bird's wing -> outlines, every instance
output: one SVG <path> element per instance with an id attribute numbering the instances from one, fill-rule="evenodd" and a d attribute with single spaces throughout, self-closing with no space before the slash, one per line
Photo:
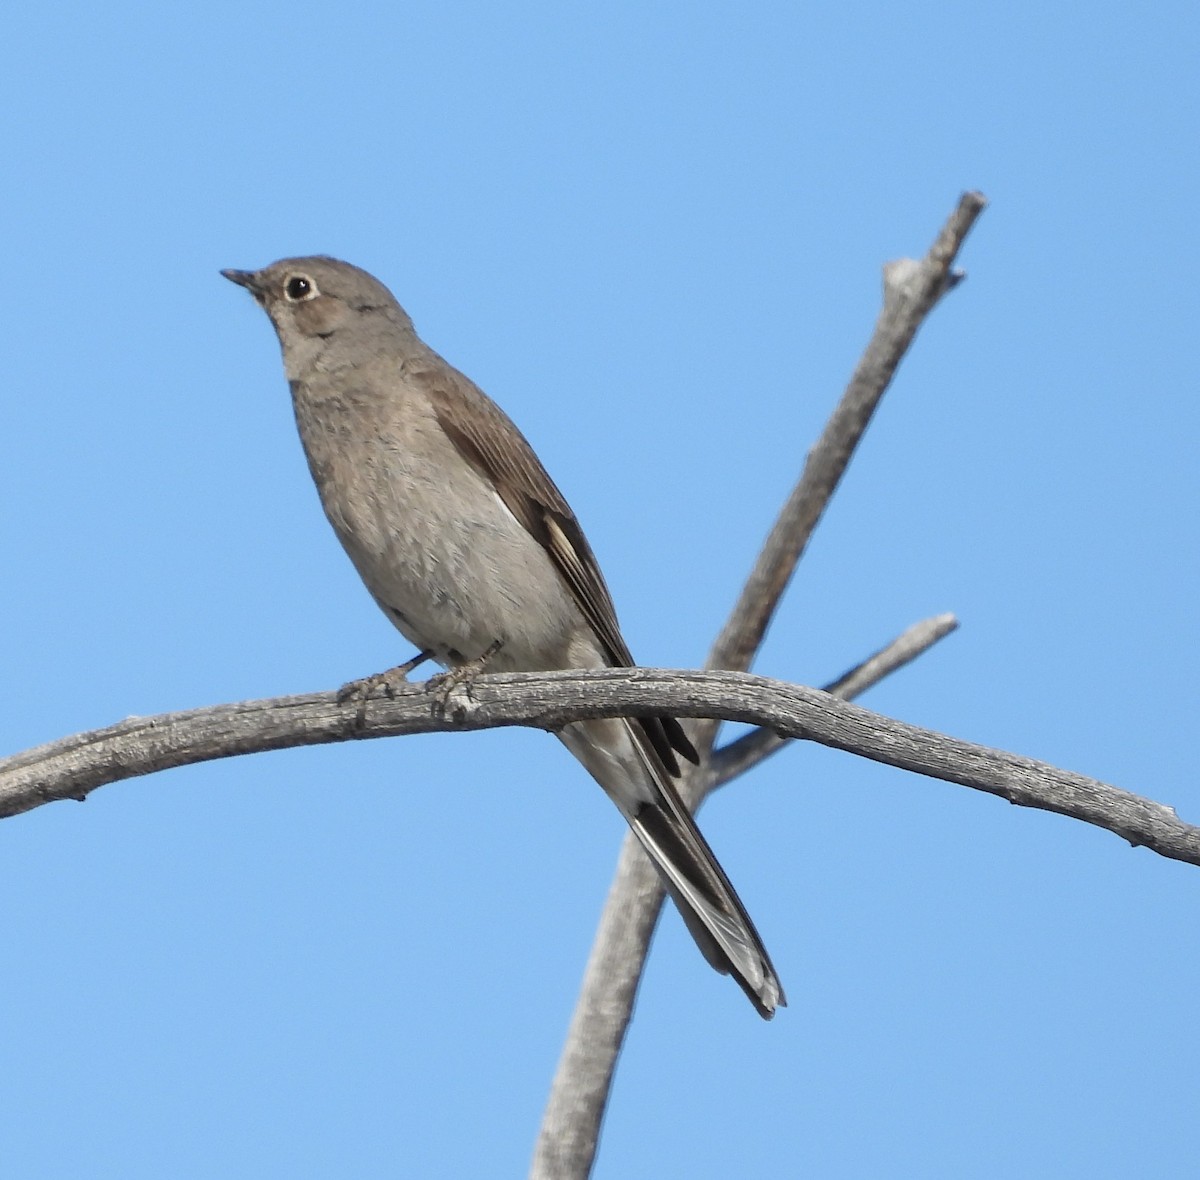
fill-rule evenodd
<path id="1" fill-rule="evenodd" d="M 612 667 L 631 667 L 635 663 L 620 630 L 611 596 L 592 550 L 572 510 L 523 435 L 502 410 L 463 375 L 442 362 L 410 373 L 411 378 L 425 386 L 441 427 L 467 461 L 494 488 L 517 520 L 547 552 L 600 642 Z M 638 719 L 669 774 L 678 774 L 675 751 L 694 762 L 699 759 L 694 748 L 675 719 Z"/>

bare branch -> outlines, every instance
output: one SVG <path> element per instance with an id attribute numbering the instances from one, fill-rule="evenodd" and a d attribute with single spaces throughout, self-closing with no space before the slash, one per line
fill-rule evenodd
<path id="1" fill-rule="evenodd" d="M 710 651 L 706 667 L 746 671 L 751 665 L 796 566 L 898 366 L 921 325 L 941 297 L 963 277 L 950 269 L 972 225 L 986 206 L 985 197 L 975 192 L 964 194 L 925 258 L 919 262 L 904 259 L 884 267 L 884 304 L 871 339 L 839 403 L 806 460 L 802 475 L 788 498 L 725 625 Z M 711 750 L 716 726 L 698 727 L 693 736 L 700 749 Z"/>
<path id="2" fill-rule="evenodd" d="M 884 305 L 869 344 L 822 435 L 808 455 L 802 475 L 776 520 L 735 607 L 708 655 L 707 668 L 748 670 L 797 564 L 881 398 L 921 324 L 940 298 L 963 277 L 950 269 L 967 234 L 987 203 L 981 193 L 966 193 L 921 262 L 903 260 L 884 267 Z M 590 1173 L 592 1156 L 580 1151 L 588 1142 L 594 1148 L 611 1079 L 663 895 L 644 859 L 636 871 L 615 881 L 607 907 L 627 913 L 627 926 L 643 932 L 638 947 L 622 946 L 625 962 L 602 944 L 612 926 L 604 916 L 540 1132 L 531 1176 L 584 1178 Z M 696 807 L 716 784 L 710 765 L 690 775 L 685 794 Z M 703 756 L 711 755 L 719 721 L 691 725 L 690 734 Z M 587 1059 L 590 1065 L 579 1075 L 588 1092 L 575 1091 L 576 1079 L 565 1065 Z M 621 869 L 635 854 L 627 837 L 621 855 Z M 617 994 L 626 998 L 623 1005 L 614 1002 Z M 606 963 L 607 975 L 594 967 Z"/>
<path id="3" fill-rule="evenodd" d="M 994 794 L 1020 805 L 1053 811 L 1102 827 L 1164 856 L 1200 865 L 1200 829 L 1179 820 L 1171 809 L 1099 781 L 1017 755 L 983 747 L 879 715 L 815 689 L 742 673 L 639 668 L 482 676 L 451 694 L 446 716 L 422 684 L 397 692 L 394 698 L 370 702 L 361 728 L 355 725 L 356 704 L 339 705 L 332 693 L 245 702 L 127 721 L 23 752 L 0 762 L 0 816 L 12 815 L 52 800 L 83 797 L 101 785 L 176 766 L 233 755 L 344 740 L 512 726 L 531 726 L 553 731 L 570 722 L 593 718 L 652 714 L 726 719 L 762 726 L 900 768 Z"/>
<path id="4" fill-rule="evenodd" d="M 884 678 L 907 664 L 958 628 L 958 622 L 953 614 L 946 613 L 915 624 L 886 646 L 825 687 L 824 691 L 841 699 L 852 700 Z M 740 776 L 792 741 L 773 730 L 760 728 L 745 734 L 714 752 L 707 768 L 711 791 Z"/>
<path id="5" fill-rule="evenodd" d="M 356 725 L 357 704 L 339 705 L 334 693 L 251 702 L 127 721 L 18 754 L 0 763 L 0 815 L 12 815 L 55 799 L 82 798 L 99 785 L 196 761 L 307 744 L 412 733 L 524 724 L 549 729 L 590 717 L 660 713 L 741 721 L 822 743 L 895 766 L 994 793 L 1021 805 L 1055 811 L 1105 828 L 1169 857 L 1200 865 L 1200 828 L 1181 822 L 1169 808 L 1094 780 L 1021 757 L 976 746 L 874 714 L 822 692 L 740 673 L 638 670 L 485 676 L 450 697 L 448 715 L 435 715 L 435 700 L 419 685 L 368 705 L 361 728 Z M 585 982 L 586 1004 L 578 1006 L 560 1072 L 571 1084 L 555 1084 L 539 1141 L 534 1175 L 587 1175 L 616 1058 L 628 1021 L 645 952 L 660 910 L 661 892 L 653 870 L 638 847 L 627 839 Z"/>
<path id="6" fill-rule="evenodd" d="M 333 693 L 253 702 L 126 721 L 19 754 L 0 763 L 0 815 L 11 815 L 55 799 L 82 798 L 99 785 L 196 761 L 306 744 L 411 733 L 523 724 L 552 729 L 575 719 L 647 713 L 710 717 L 747 722 L 795 738 L 806 738 L 895 766 L 991 792 L 1018 804 L 1055 811 L 1105 828 L 1169 857 L 1200 865 L 1200 828 L 1181 822 L 1169 808 L 1094 780 L 1014 755 L 976 746 L 874 714 L 819 691 L 739 673 L 638 670 L 485 676 L 450 698 L 449 716 L 436 716 L 430 695 L 420 685 L 368 705 L 361 729 L 355 724 L 358 705 L 338 705 Z M 535 1176 L 585 1176 L 589 1173 L 617 1054 L 626 1031 L 645 953 L 661 908 L 662 891 L 655 872 L 636 843 L 627 838 L 584 981 L 584 1003 L 578 1004 L 540 1133 L 533 1170 Z"/>
<path id="7" fill-rule="evenodd" d="M 535 1180 L 585 1180 L 590 1172 L 618 1056 L 630 1022 L 645 953 L 662 910 L 663 893 L 660 878 L 635 838 L 630 835 L 623 840 L 617 867 L 584 974 L 582 984 L 539 1131 L 530 1177 Z"/>

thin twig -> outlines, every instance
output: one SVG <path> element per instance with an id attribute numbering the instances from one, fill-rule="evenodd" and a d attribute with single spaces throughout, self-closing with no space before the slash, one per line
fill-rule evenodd
<path id="1" fill-rule="evenodd" d="M 824 687 L 823 691 L 845 700 L 852 700 L 887 676 L 910 662 L 959 627 L 954 614 L 946 613 L 915 624 L 882 649 Z M 770 729 L 758 727 L 713 752 L 708 768 L 711 779 L 711 791 L 742 775 L 793 741 Z"/>

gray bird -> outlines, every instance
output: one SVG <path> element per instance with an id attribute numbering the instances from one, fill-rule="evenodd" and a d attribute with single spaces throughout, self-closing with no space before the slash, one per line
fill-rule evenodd
<path id="1" fill-rule="evenodd" d="M 249 290 L 270 317 L 279 338 L 299 432 L 326 515 L 371 595 L 394 625 L 421 653 L 407 668 L 429 656 L 446 668 L 474 667 L 485 656 L 488 671 L 542 671 L 633 666 L 605 580 L 571 509 L 518 428 L 485 394 L 420 340 L 408 315 L 380 282 L 357 267 L 325 256 L 284 259 L 257 271 L 223 270 L 222 275 Z M 675 719 L 648 717 L 571 723 L 557 735 L 612 799 L 656 866 L 702 953 L 717 971 L 732 974 L 764 1019 L 786 1002 L 776 972 L 745 909 L 678 794 L 679 756 L 697 762 L 697 753 Z"/>

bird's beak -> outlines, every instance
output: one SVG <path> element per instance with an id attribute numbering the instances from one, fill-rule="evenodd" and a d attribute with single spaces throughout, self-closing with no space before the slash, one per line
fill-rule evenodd
<path id="1" fill-rule="evenodd" d="M 223 277 L 249 290 L 257 299 L 261 299 L 263 292 L 261 285 L 258 280 L 257 272 L 246 271 L 234 269 L 224 269 L 219 272 Z"/>

